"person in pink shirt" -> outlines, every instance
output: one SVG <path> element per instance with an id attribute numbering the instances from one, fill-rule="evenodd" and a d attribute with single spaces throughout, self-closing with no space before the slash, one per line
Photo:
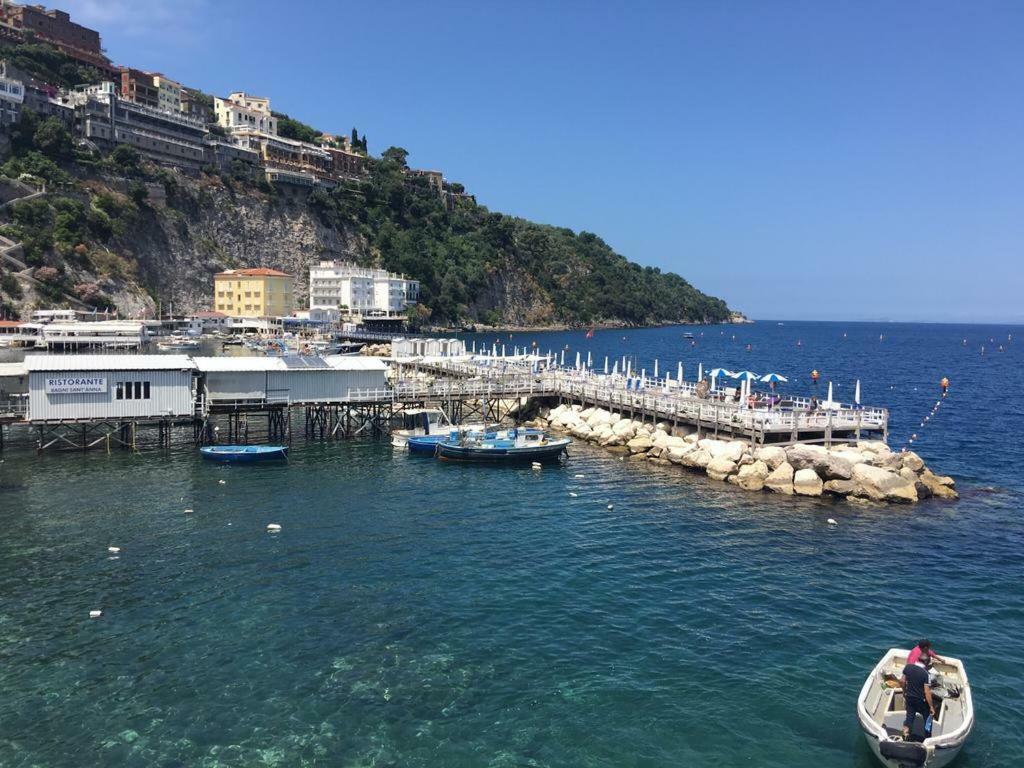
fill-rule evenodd
<path id="1" fill-rule="evenodd" d="M 923 662 L 927 667 L 933 662 L 943 662 L 945 661 L 932 650 L 930 641 L 926 639 L 921 639 L 908 655 L 907 663 L 910 665 L 914 664 L 924 656 Z"/>

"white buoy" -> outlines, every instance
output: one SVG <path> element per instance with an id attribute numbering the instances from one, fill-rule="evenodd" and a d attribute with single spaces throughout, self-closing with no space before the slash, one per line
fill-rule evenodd
<path id="1" fill-rule="evenodd" d="M 574 498 L 578 497 L 578 494 L 574 492 L 569 492 L 569 496 Z"/>
<path id="2" fill-rule="evenodd" d="M 610 510 L 614 509 L 614 505 L 610 503 L 607 505 L 607 509 Z"/>
<path id="3" fill-rule="evenodd" d="M 221 479 L 217 482 L 222 485 L 227 483 L 226 482 L 226 481 L 222 479 Z"/>
<path id="4" fill-rule="evenodd" d="M 282 531 L 282 527 L 280 524 L 272 523 L 268 524 L 266 530 L 270 533 L 276 533 Z"/>
<path id="5" fill-rule="evenodd" d="M 833 518 L 828 518 L 827 523 L 827 524 L 831 526 L 835 526 L 838 525 L 837 521 Z"/>
<path id="6" fill-rule="evenodd" d="M 116 546 L 111 546 L 109 547 L 108 548 L 108 552 L 115 554 L 120 552 L 120 548 Z"/>
<path id="7" fill-rule="evenodd" d="M 102 616 L 102 610 L 94 609 L 95 610 L 90 610 L 89 614 L 90 618 L 98 618 Z"/>
<path id="8" fill-rule="evenodd" d="M 185 514 L 189 514 L 193 513 L 194 510 L 191 508 L 187 508 L 183 510 Z"/>
<path id="9" fill-rule="evenodd" d="M 582 474 L 575 474 L 574 477 L 576 479 L 583 479 L 585 476 Z"/>

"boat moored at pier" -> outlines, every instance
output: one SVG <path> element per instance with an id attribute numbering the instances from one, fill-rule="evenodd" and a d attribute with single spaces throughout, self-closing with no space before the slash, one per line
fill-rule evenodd
<path id="1" fill-rule="evenodd" d="M 504 463 L 553 461 L 559 459 L 573 441 L 569 438 L 552 438 L 540 430 L 521 430 L 513 429 L 501 434 L 464 434 L 459 439 L 439 442 L 436 449 L 438 458 L 449 460 L 477 462 L 500 462 Z"/>
<path id="2" fill-rule="evenodd" d="M 930 686 L 936 714 L 932 720 L 930 732 L 926 731 L 928 725 L 918 713 L 915 717 L 908 740 L 903 738 L 902 730 L 906 715 L 906 702 L 899 681 L 910 651 L 891 648 L 874 668 L 862 687 L 857 703 L 857 717 L 872 752 L 886 768 L 943 768 L 955 759 L 973 728 L 974 716 L 971 690 L 962 660 L 948 657 L 933 664 L 930 676 Z"/>

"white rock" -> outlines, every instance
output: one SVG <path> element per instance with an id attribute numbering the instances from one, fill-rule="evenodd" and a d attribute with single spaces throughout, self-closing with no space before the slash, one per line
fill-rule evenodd
<path id="1" fill-rule="evenodd" d="M 866 464 L 859 464 L 853 467 L 852 479 L 857 485 L 854 495 L 876 501 L 888 501 L 912 503 L 918 501 L 918 495 L 915 483 L 891 470 Z"/>
<path id="2" fill-rule="evenodd" d="M 757 449 L 754 453 L 754 458 L 763 461 L 771 470 L 775 470 L 779 466 L 786 461 L 786 453 L 783 448 L 776 446 L 764 446 Z"/>
<path id="3" fill-rule="evenodd" d="M 793 492 L 798 495 L 813 496 L 821 496 L 823 491 L 823 483 L 821 479 L 813 469 L 805 468 L 796 471 L 794 475 L 793 484 Z"/>
<path id="4" fill-rule="evenodd" d="M 712 458 L 706 467 L 706 471 L 709 477 L 718 480 L 724 480 L 736 471 L 736 463 L 728 459 L 720 457 L 721 458 Z"/>
<path id="5" fill-rule="evenodd" d="M 793 488 L 794 468 L 787 462 L 783 462 L 770 473 L 765 480 L 765 487 L 774 492 L 789 495 L 793 495 Z"/>

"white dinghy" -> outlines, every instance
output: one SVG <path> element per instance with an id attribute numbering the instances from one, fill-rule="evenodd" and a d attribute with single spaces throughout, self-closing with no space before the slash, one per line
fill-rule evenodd
<path id="1" fill-rule="evenodd" d="M 918 714 L 911 729 L 910 740 L 903 740 L 902 729 L 906 713 L 904 695 L 898 684 L 910 651 L 900 649 L 890 649 L 871 672 L 861 689 L 857 704 L 858 719 L 869 745 L 882 764 L 891 768 L 941 768 L 954 761 L 974 726 L 974 716 L 971 691 L 963 664 L 959 659 L 944 657 L 943 663 L 934 663 L 929 677 L 936 713 L 930 735 L 926 734 L 922 717 Z"/>

